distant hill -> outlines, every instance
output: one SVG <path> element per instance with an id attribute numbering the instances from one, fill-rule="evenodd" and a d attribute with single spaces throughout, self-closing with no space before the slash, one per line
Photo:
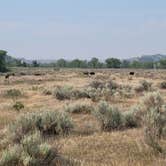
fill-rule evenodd
<path id="1" fill-rule="evenodd" d="M 135 57 L 128 59 L 127 60 L 131 62 L 133 61 L 148 62 L 157 62 L 161 60 L 162 59 L 166 59 L 166 55 L 158 54 L 154 54 L 156 55 L 143 55 L 140 57 Z"/>

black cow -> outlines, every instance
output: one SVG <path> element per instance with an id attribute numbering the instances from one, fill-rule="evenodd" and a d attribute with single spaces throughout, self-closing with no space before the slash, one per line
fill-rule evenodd
<path id="1" fill-rule="evenodd" d="M 9 79 L 11 75 L 12 76 L 15 76 L 15 74 L 13 73 L 9 73 L 5 75 L 5 79 Z"/>
<path id="2" fill-rule="evenodd" d="M 89 72 L 83 72 L 83 74 L 88 76 L 89 74 Z"/>
<path id="3" fill-rule="evenodd" d="M 88 74 L 92 75 L 95 75 L 95 72 L 91 72 Z"/>
<path id="4" fill-rule="evenodd" d="M 135 73 L 134 72 L 130 72 L 129 75 L 134 75 Z"/>

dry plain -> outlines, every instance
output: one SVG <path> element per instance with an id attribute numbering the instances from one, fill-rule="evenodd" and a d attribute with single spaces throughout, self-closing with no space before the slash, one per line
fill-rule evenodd
<path id="1" fill-rule="evenodd" d="M 95 70 L 95 75 L 91 76 L 87 76 L 82 73 L 86 70 L 74 69 L 64 69 L 56 70 L 52 68 L 32 68 L 28 69 L 24 68 L 17 68 L 12 69 L 15 75 L 6 80 L 4 75 L 0 75 L 0 125 L 1 133 L 3 133 L 7 126 L 15 121 L 19 116 L 30 112 L 49 111 L 64 111 L 67 106 L 78 104 L 88 104 L 96 108 L 101 100 L 105 100 L 112 106 L 118 107 L 122 111 L 128 111 L 133 106 L 139 103 L 140 99 L 147 93 L 146 91 L 140 92 L 135 91 L 135 89 L 143 79 L 151 83 L 152 83 L 153 91 L 159 92 L 166 103 L 166 89 L 162 89 L 160 85 L 161 82 L 166 81 L 166 70 L 134 70 L 135 75 L 130 77 L 129 73 L 133 69 L 114 69 L 106 70 L 108 69 Z M 164 154 L 157 153 L 144 142 L 144 138 L 143 127 L 131 128 L 109 131 L 102 131 L 99 123 L 95 116 L 91 113 L 82 112 L 78 113 L 70 113 L 69 111 L 68 116 L 70 116 L 74 124 L 74 127 L 68 135 L 58 136 L 51 136 L 44 140 L 53 146 L 58 146 L 58 151 L 60 155 L 78 162 L 82 165 L 87 166 L 107 165 L 118 166 L 166 166 L 166 159 Z M 75 99 L 75 98 L 60 100 L 53 95 L 54 91 L 57 87 L 72 87 L 75 89 L 84 91 L 89 88 L 93 81 L 106 82 L 111 80 L 122 86 L 131 88 L 129 92 L 116 92 L 112 95 L 107 96 L 107 98 L 100 97 L 96 99 L 82 97 Z M 18 89 L 23 95 L 14 99 L 5 95 L 6 91 L 11 89 Z M 17 111 L 13 106 L 16 101 L 21 102 L 25 107 Z M 162 144 L 161 142 L 163 148 L 166 144 L 166 143 L 163 139 Z M 1 155 L 2 153 L 2 147 L 1 149 Z"/>

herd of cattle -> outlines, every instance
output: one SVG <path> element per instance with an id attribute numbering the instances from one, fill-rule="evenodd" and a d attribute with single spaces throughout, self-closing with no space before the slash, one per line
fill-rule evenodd
<path id="1" fill-rule="evenodd" d="M 83 72 L 83 74 L 88 76 L 95 75 L 95 72 L 91 72 L 85 71 L 87 72 Z M 135 75 L 135 72 L 129 72 L 129 75 Z"/>
<path id="2" fill-rule="evenodd" d="M 83 74 L 87 76 L 91 76 L 97 74 L 93 71 L 89 71 L 91 72 L 87 71 L 84 71 Z M 9 79 L 11 76 L 15 76 L 15 73 L 8 73 L 5 75 L 5 79 Z M 129 72 L 129 75 L 135 75 L 135 72 Z M 36 73 L 33 75 L 38 76 L 42 74 L 40 74 Z M 22 73 L 21 75 L 23 75 Z"/>

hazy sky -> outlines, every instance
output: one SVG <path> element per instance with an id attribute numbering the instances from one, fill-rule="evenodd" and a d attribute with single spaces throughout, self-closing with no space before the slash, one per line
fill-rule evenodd
<path id="1" fill-rule="evenodd" d="M 52 59 L 65 58 L 69 59 L 78 58 L 84 59 L 94 57 L 94 56 L 103 59 L 109 57 L 125 58 L 128 57 L 139 56 L 143 54 L 152 54 L 159 53 L 166 54 L 166 0 L 0 0 L 0 49 L 4 49 L 8 51 L 10 55 L 18 57 L 24 57 L 28 59 Z"/>

